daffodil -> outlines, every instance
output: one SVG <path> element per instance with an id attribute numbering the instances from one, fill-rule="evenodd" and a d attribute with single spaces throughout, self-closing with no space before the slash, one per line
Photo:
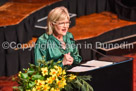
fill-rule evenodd
<path id="1" fill-rule="evenodd" d="M 50 87 L 47 83 L 46 85 L 43 86 L 43 91 L 49 91 Z"/>
<path id="2" fill-rule="evenodd" d="M 65 84 L 66 86 L 66 81 L 63 77 L 61 80 L 57 79 L 56 80 L 57 84 L 59 88 L 64 88 Z"/>
<path id="3" fill-rule="evenodd" d="M 56 88 L 51 88 L 50 91 L 60 91 L 60 89 L 58 88 L 54 89 Z"/>
<path id="4" fill-rule="evenodd" d="M 18 76 L 21 77 L 21 73 L 22 73 L 20 70 Z"/>
<path id="5" fill-rule="evenodd" d="M 50 75 L 53 77 L 57 75 L 57 71 L 55 69 L 51 69 L 50 71 Z"/>
<path id="6" fill-rule="evenodd" d="M 76 75 L 70 74 L 70 75 L 69 79 L 72 80 L 76 78 Z"/>
<path id="7" fill-rule="evenodd" d="M 28 91 L 32 91 L 30 90 L 25 90 Z"/>
<path id="8" fill-rule="evenodd" d="M 56 91 L 60 91 L 60 89 L 58 88 L 56 89 L 54 90 Z"/>
<path id="9" fill-rule="evenodd" d="M 59 66 L 55 65 L 54 68 L 57 70 L 59 70 Z"/>
<path id="10" fill-rule="evenodd" d="M 42 73 L 43 76 L 48 75 L 48 68 L 46 67 L 42 68 L 41 67 Z"/>
<path id="11" fill-rule="evenodd" d="M 65 75 L 66 73 L 65 69 L 64 71 L 63 69 L 62 74 Z"/>
<path id="12" fill-rule="evenodd" d="M 63 79 L 61 81 L 61 88 L 64 88 L 65 84 L 66 86 L 66 81 L 67 80 Z"/>
<path id="13" fill-rule="evenodd" d="M 32 91 L 36 91 L 36 90 L 35 86 L 33 89 L 32 87 Z"/>
<path id="14" fill-rule="evenodd" d="M 65 80 L 65 76 L 62 76 L 62 80 L 61 78 L 62 81 Z"/>
<path id="15" fill-rule="evenodd" d="M 60 67 L 59 66 L 57 70 L 58 70 L 57 76 L 60 76 L 62 73 L 62 68 Z"/>
<path id="16" fill-rule="evenodd" d="M 57 77 L 56 80 L 57 85 L 61 84 L 60 83 L 60 81 Z"/>
<path id="17" fill-rule="evenodd" d="M 50 91 L 55 91 L 55 89 L 53 88 L 51 88 Z"/>
<path id="18" fill-rule="evenodd" d="M 49 84 L 52 84 L 53 80 L 54 82 L 55 77 L 50 77 L 46 79 L 48 80 L 44 81 Z"/>
<path id="19" fill-rule="evenodd" d="M 36 85 L 41 86 L 45 84 L 45 81 L 41 80 L 37 80 L 36 83 Z"/>
<path id="20" fill-rule="evenodd" d="M 36 86 L 36 91 L 41 91 L 41 86 Z"/>

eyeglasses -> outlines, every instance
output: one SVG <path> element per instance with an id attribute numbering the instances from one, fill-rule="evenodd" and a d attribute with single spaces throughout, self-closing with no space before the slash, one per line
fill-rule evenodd
<path id="1" fill-rule="evenodd" d="M 65 26 L 69 26 L 71 22 L 72 21 L 62 22 L 61 22 L 57 21 L 59 22 L 55 22 L 53 23 L 61 27 Z"/>

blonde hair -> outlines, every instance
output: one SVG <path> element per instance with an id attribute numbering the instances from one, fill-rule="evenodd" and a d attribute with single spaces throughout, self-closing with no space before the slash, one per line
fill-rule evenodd
<path id="1" fill-rule="evenodd" d="M 53 28 L 52 23 L 57 21 L 60 20 L 64 20 L 67 16 L 68 20 L 70 19 L 68 11 L 65 7 L 61 6 L 62 7 L 57 7 L 51 10 L 48 15 L 47 22 L 47 27 L 48 27 L 46 32 L 49 36 L 50 35 L 53 33 L 54 29 L 54 26 Z"/>

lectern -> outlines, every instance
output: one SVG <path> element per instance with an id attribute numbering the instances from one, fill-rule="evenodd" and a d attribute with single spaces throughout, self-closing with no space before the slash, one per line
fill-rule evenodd
<path id="1" fill-rule="evenodd" d="M 91 81 L 87 82 L 94 88 L 94 91 L 132 91 L 132 70 L 133 58 L 130 58 L 126 57 L 124 61 L 116 62 L 116 59 L 115 62 L 111 62 L 96 60 L 92 60 L 87 63 L 88 64 L 83 64 L 74 69 L 75 68 L 68 70 L 73 73 L 78 73 L 78 75 L 91 75 L 92 77 Z M 102 64 L 105 64 L 105 66 L 103 65 L 102 67 Z M 90 71 L 89 69 L 90 67 Z M 75 70 L 76 68 L 76 72 Z M 91 62 L 92 61 L 94 62 Z M 104 62 L 106 63 L 103 63 Z M 96 66 L 98 67 L 95 67 Z"/>

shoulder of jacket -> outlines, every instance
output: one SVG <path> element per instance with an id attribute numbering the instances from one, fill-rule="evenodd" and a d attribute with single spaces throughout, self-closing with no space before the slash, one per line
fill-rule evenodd
<path id="1" fill-rule="evenodd" d="M 68 32 L 67 31 L 67 35 L 69 38 L 73 38 L 73 37 L 72 33 Z"/>
<path id="2" fill-rule="evenodd" d="M 38 38 L 38 42 L 47 42 L 49 36 L 47 36 L 49 35 L 45 33 L 43 34 Z"/>

